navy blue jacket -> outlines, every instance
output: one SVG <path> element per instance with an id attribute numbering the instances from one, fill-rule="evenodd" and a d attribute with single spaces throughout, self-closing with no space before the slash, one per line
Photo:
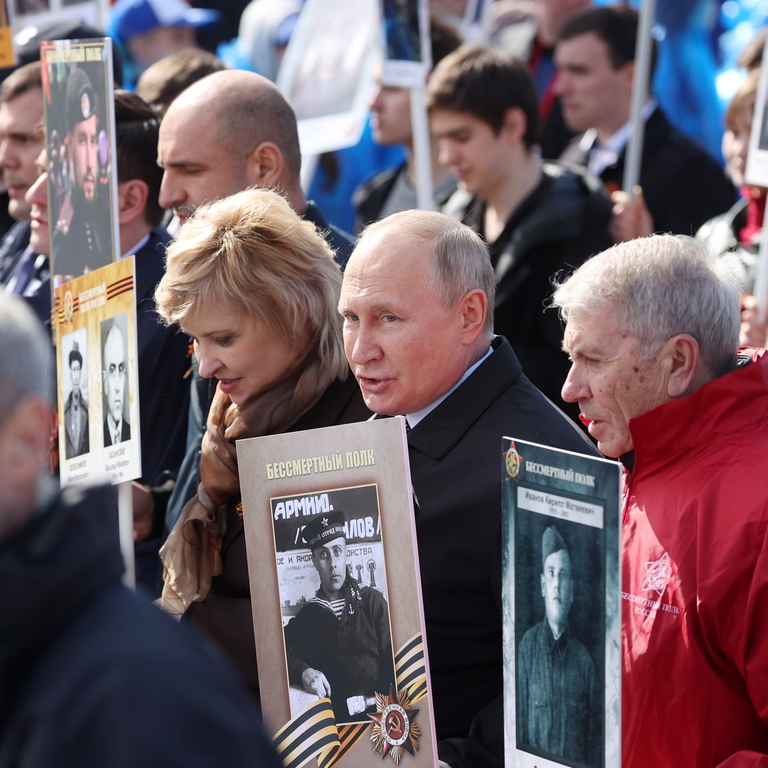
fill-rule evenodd
<path id="1" fill-rule="evenodd" d="M 258 714 L 231 671 L 207 651 L 198 637 L 121 584 L 122 563 L 117 534 L 117 513 L 113 489 L 102 488 L 86 492 L 69 488 L 49 506 L 0 543 L 0 768 L 53 768 L 57 766 L 79 766 L 165 768 L 172 766 L 217 766 L 258 765 L 262 768 L 279 768 L 279 762 L 261 728 Z"/>

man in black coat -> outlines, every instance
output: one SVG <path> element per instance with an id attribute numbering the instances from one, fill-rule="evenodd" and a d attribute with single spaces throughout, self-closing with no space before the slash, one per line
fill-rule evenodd
<path id="1" fill-rule="evenodd" d="M 258 715 L 230 670 L 211 657 L 198 638 L 121 584 L 123 565 L 118 541 L 116 501 L 111 489 L 67 490 L 56 496 L 46 476 L 52 409 L 48 389 L 51 374 L 50 341 L 29 308 L 20 299 L 0 296 L 0 485 L 0 658 L 0 766 L 131 766 L 250 765 L 277 768 L 280 764 L 260 726 Z"/>
<path id="2" fill-rule="evenodd" d="M 567 274 L 590 257 L 613 244 L 609 229 L 613 207 L 599 180 L 578 169 L 542 162 L 535 147 L 540 119 L 535 84 L 524 63 L 505 53 L 480 46 L 464 46 L 441 60 L 428 82 L 427 99 L 432 131 L 440 147 L 441 158 L 457 179 L 458 189 L 444 204 L 441 210 L 472 228 L 487 242 L 496 280 L 496 295 L 492 307 L 495 332 L 506 337 L 534 385 L 555 403 L 562 403 L 559 393 L 567 374 L 567 359 L 561 354 L 562 328 L 556 313 L 545 311 L 553 290 L 551 281 L 556 274 Z"/>
<path id="3" fill-rule="evenodd" d="M 466 226 L 443 214 L 413 210 L 393 215 L 369 227 L 362 236 L 345 270 L 340 302 L 346 353 L 368 408 L 381 415 L 405 415 L 409 424 L 408 441 L 412 482 L 417 504 L 416 523 L 433 698 L 440 759 L 452 766 L 503 766 L 501 567 L 501 440 L 506 435 L 578 452 L 598 455 L 580 431 L 529 382 L 507 340 L 493 334 L 494 273 L 483 241 Z"/>
<path id="4" fill-rule="evenodd" d="M 629 123 L 639 16 L 635 10 L 615 5 L 588 10 L 570 19 L 559 32 L 555 58 L 559 69 L 555 89 L 560 98 L 566 123 L 573 131 L 584 132 L 566 148 L 560 158 L 564 162 L 582 165 L 601 178 L 611 193 L 622 189 L 627 143 L 633 130 Z M 735 191 L 719 164 L 692 140 L 672 126 L 653 98 L 646 101 L 642 116 L 645 124 L 639 181 L 652 222 L 650 230 L 628 233 L 633 236 L 654 231 L 693 235 L 704 222 L 728 210 L 735 201 Z"/>

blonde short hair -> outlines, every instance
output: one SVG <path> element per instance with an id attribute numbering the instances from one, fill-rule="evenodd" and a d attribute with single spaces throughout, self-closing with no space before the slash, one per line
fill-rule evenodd
<path id="1" fill-rule="evenodd" d="M 341 274 L 331 249 L 313 224 L 301 219 L 282 196 L 270 190 L 250 189 L 200 207 L 182 227 L 177 238 L 168 248 L 165 274 L 154 293 L 158 313 L 166 324 L 182 323 L 188 313 L 200 305 L 253 316 L 298 349 L 316 349 L 324 368 L 336 378 L 344 378 L 348 370 L 341 334 L 341 320 L 336 311 L 341 285 Z"/>

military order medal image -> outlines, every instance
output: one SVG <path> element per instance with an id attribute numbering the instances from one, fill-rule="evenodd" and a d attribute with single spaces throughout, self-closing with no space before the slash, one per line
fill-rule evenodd
<path id="1" fill-rule="evenodd" d="M 390 754 L 395 764 L 399 765 L 405 751 L 413 756 L 418 749 L 418 739 L 421 733 L 418 725 L 414 721 L 419 709 L 412 709 L 407 694 L 403 693 L 396 695 L 390 690 L 388 698 L 377 693 L 377 714 L 368 715 L 375 723 L 370 739 L 375 743 L 375 751 L 381 753 L 382 757 Z"/>

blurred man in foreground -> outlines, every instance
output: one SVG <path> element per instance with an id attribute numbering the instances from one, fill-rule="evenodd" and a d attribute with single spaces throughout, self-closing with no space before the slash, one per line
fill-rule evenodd
<path id="1" fill-rule="evenodd" d="M 101 766 L 236 765 L 255 764 L 271 768 L 280 766 L 258 724 L 258 716 L 230 671 L 208 655 L 196 637 L 121 584 L 123 565 L 119 550 L 115 496 L 110 488 L 85 490 L 72 488 L 57 496 L 46 475 L 52 412 L 49 389 L 52 378 L 50 340 L 22 300 L 0 295 L 0 551 L 0 766 Z"/>

